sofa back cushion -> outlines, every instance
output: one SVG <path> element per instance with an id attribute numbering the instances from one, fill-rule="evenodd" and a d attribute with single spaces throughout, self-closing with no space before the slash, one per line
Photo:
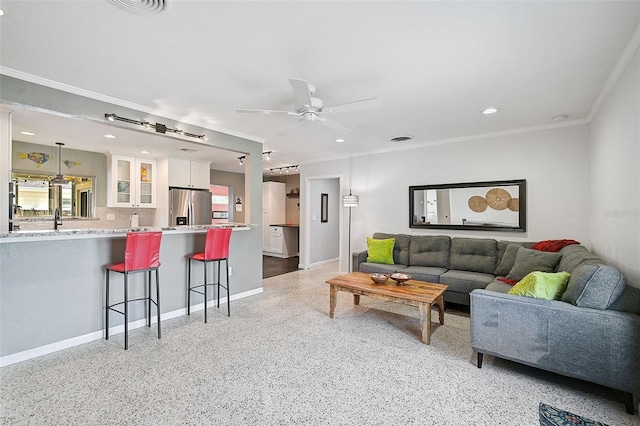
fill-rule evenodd
<path id="1" fill-rule="evenodd" d="M 541 251 L 519 247 L 516 254 L 515 261 L 513 266 L 507 275 L 507 279 L 513 279 L 517 281 L 521 280 L 530 273 L 536 271 L 551 273 L 556 271 L 562 255 L 559 253 Z"/>
<path id="2" fill-rule="evenodd" d="M 560 250 L 562 257 L 557 269 L 559 271 L 564 271 L 572 273 L 574 269 L 584 262 L 604 264 L 605 263 L 602 259 L 588 251 L 583 245 L 570 245 Z"/>
<path id="3" fill-rule="evenodd" d="M 598 309 L 606 309 L 615 302 L 625 289 L 626 283 L 626 277 L 616 268 L 605 264 L 583 263 L 576 267 L 573 271 L 566 290 L 562 296 L 562 300 L 577 306 Z"/>
<path id="4" fill-rule="evenodd" d="M 412 237 L 410 235 L 400 234 L 374 233 L 373 236 L 374 239 L 388 239 L 392 238 L 395 239 L 395 243 L 393 253 L 393 259 L 395 264 L 408 265 L 409 263 L 409 245 Z"/>
<path id="5" fill-rule="evenodd" d="M 451 244 L 451 238 L 448 236 L 413 236 L 410 243 L 409 250 L 409 266 L 425 266 L 432 267 L 449 268 L 449 263 Z"/>
<path id="6" fill-rule="evenodd" d="M 493 239 L 459 238 L 453 238 L 451 242 L 450 265 L 450 269 L 477 272 L 489 274 L 493 274 L 495 270 L 497 261 L 497 241 Z"/>

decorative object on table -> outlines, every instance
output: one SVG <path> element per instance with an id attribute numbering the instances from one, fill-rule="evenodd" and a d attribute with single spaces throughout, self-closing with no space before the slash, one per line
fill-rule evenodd
<path id="1" fill-rule="evenodd" d="M 328 222 L 328 194 L 326 193 L 322 193 L 321 196 L 321 223 L 325 223 Z"/>
<path id="2" fill-rule="evenodd" d="M 473 211 L 478 213 L 483 212 L 486 210 L 487 206 L 487 202 L 484 197 L 478 196 L 473 196 L 469 198 L 468 203 L 469 208 Z"/>
<path id="3" fill-rule="evenodd" d="M 586 426 L 607 426 L 606 424 L 577 415 L 567 411 L 561 410 L 549 405 L 540 402 L 539 407 L 539 420 L 541 426 L 569 426 L 573 425 Z"/>
<path id="4" fill-rule="evenodd" d="M 348 251 L 349 265 L 348 272 L 352 272 L 352 265 L 351 242 L 351 225 L 352 207 L 358 207 L 359 203 L 359 196 L 352 194 L 350 189 L 349 195 L 342 195 L 342 201 L 343 207 L 349 207 L 348 232 Z M 299 191 L 299 187 L 295 189 Z"/>
<path id="5" fill-rule="evenodd" d="M 501 188 L 493 188 L 487 192 L 485 198 L 488 204 L 492 209 L 501 211 L 506 209 L 508 205 L 509 200 L 511 199 L 511 195 L 505 190 Z"/>
<path id="6" fill-rule="evenodd" d="M 390 275 L 390 278 L 395 281 L 398 285 L 402 285 L 407 281 L 413 279 L 412 275 L 403 273 L 399 273 L 397 272 Z"/>
<path id="7" fill-rule="evenodd" d="M 369 275 L 371 276 L 370 277 L 374 283 L 379 284 L 385 283 L 389 278 L 388 274 L 377 273 L 373 273 Z"/>

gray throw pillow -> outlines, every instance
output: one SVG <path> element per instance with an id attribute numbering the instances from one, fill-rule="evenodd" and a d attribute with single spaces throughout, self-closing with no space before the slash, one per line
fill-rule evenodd
<path id="1" fill-rule="evenodd" d="M 562 256 L 560 253 L 552 252 L 545 252 L 521 247 L 517 252 L 514 264 L 507 276 L 508 279 L 512 279 L 519 281 L 530 273 L 535 271 L 548 272 L 555 272 L 558 264 Z"/>
<path id="2" fill-rule="evenodd" d="M 517 253 L 521 246 L 514 244 L 509 244 L 506 248 L 501 261 L 494 273 L 494 275 L 499 276 L 506 276 L 510 271 L 514 265 Z"/>

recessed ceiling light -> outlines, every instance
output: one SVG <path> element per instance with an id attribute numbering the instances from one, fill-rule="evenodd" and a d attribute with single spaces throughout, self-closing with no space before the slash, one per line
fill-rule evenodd
<path id="1" fill-rule="evenodd" d="M 32 132 L 24 131 L 19 132 L 24 135 L 31 136 L 35 136 L 36 134 Z"/>
<path id="2" fill-rule="evenodd" d="M 113 139 L 118 138 L 114 135 L 110 134 L 105 134 L 104 137 L 106 138 Z"/>
<path id="3" fill-rule="evenodd" d="M 337 143 L 341 143 L 345 141 L 345 140 L 340 138 L 335 140 Z"/>
<path id="4" fill-rule="evenodd" d="M 492 108 L 488 108 L 482 111 L 483 114 L 486 115 L 494 114 L 494 113 L 498 112 L 498 109 L 496 108 L 490 107 Z"/>
<path id="5" fill-rule="evenodd" d="M 149 154 L 151 152 L 144 150 L 142 150 L 141 153 L 145 154 Z"/>
<path id="6" fill-rule="evenodd" d="M 4 14 L 4 12 L 1 8 L 0 10 L 0 16 L 3 16 Z"/>
<path id="7" fill-rule="evenodd" d="M 556 122 L 565 120 L 569 118 L 569 115 L 565 114 L 560 114 L 562 115 L 557 115 L 552 118 L 552 121 Z"/>

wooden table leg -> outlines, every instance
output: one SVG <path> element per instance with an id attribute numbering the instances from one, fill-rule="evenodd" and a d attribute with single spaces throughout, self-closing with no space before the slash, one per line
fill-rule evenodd
<path id="1" fill-rule="evenodd" d="M 353 295 L 354 299 L 354 305 L 359 305 L 360 301 L 360 295 L 353 294 L 355 295 Z"/>
<path id="2" fill-rule="evenodd" d="M 438 309 L 439 315 L 439 321 L 442 326 L 444 323 L 444 318 L 445 304 L 443 296 L 443 294 L 436 299 L 435 303 Z"/>
<path id="3" fill-rule="evenodd" d="M 423 343 L 430 345 L 431 325 L 431 303 L 419 303 L 420 317 L 420 324 L 422 333 L 422 337 Z"/>
<path id="4" fill-rule="evenodd" d="M 332 285 L 330 287 L 330 312 L 329 314 L 330 318 L 333 318 L 337 299 L 337 290 L 336 286 Z"/>

